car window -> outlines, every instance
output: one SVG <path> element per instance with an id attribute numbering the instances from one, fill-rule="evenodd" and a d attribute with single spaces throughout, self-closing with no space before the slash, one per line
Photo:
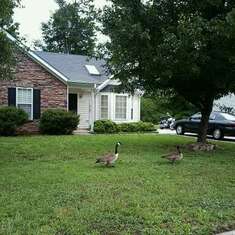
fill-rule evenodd
<path id="1" fill-rule="evenodd" d="M 211 120 L 215 120 L 216 118 L 216 114 L 214 113 L 212 113 L 209 118 Z"/>
<path id="2" fill-rule="evenodd" d="M 197 120 L 200 120 L 201 118 L 201 114 L 199 113 L 197 113 L 193 115 L 192 114 L 191 119 Z"/>
<path id="3" fill-rule="evenodd" d="M 226 120 L 225 117 L 222 116 L 221 113 L 217 113 L 216 118 L 216 120 L 221 121 Z"/>
<path id="4" fill-rule="evenodd" d="M 193 115 L 192 114 L 191 119 L 196 120 L 200 120 L 201 118 L 201 113 L 197 113 Z M 211 120 L 215 120 L 216 118 L 216 114 L 214 113 L 212 113 L 209 118 Z"/>
<path id="5" fill-rule="evenodd" d="M 219 114 L 227 120 L 231 121 L 235 121 L 235 116 L 234 116 L 230 114 L 224 113 Z"/>

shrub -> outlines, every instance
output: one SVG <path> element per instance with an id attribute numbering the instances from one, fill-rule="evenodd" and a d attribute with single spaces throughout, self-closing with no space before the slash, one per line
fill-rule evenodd
<path id="1" fill-rule="evenodd" d="M 94 128 L 94 132 L 97 133 L 108 133 L 127 132 L 144 132 L 155 131 L 155 129 L 154 124 L 148 122 L 144 122 L 140 121 L 141 122 L 127 123 L 117 124 L 109 120 L 99 120 L 95 122 Z"/>
<path id="2" fill-rule="evenodd" d="M 65 135 L 72 134 L 72 133 L 77 127 L 79 123 L 79 116 L 71 112 L 68 112 L 64 110 L 60 109 L 49 109 L 43 113 L 41 118 L 40 121 L 40 129 L 41 133 L 45 134 L 54 135 Z"/>
<path id="3" fill-rule="evenodd" d="M 155 128 L 153 123 L 145 122 L 139 121 L 141 122 L 129 123 L 124 123 L 117 125 L 119 126 L 119 130 L 122 132 L 144 132 L 155 131 Z"/>
<path id="4" fill-rule="evenodd" d="M 94 132 L 97 133 L 117 133 L 119 131 L 118 128 L 117 124 L 113 122 L 110 120 L 99 120 L 94 123 Z"/>
<path id="5" fill-rule="evenodd" d="M 119 124 L 119 130 L 122 132 L 138 132 L 140 128 L 139 127 L 138 123 L 121 123 L 123 124 Z"/>
<path id="6" fill-rule="evenodd" d="M 140 131 L 147 132 L 156 131 L 156 129 L 153 123 L 149 122 L 139 122 L 140 130 Z"/>
<path id="7" fill-rule="evenodd" d="M 3 107 L 1 108 L 0 109 L 0 135 L 7 136 L 12 136 L 16 134 L 16 128 L 24 124 L 28 120 L 28 116 L 26 112 L 25 111 L 21 109 L 17 109 L 16 107 Z"/>
<path id="8" fill-rule="evenodd" d="M 130 132 L 130 127 L 129 123 L 121 123 L 123 124 L 118 124 L 119 130 L 121 132 Z"/>

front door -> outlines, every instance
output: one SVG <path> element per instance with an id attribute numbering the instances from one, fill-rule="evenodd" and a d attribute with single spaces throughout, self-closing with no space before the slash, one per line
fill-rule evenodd
<path id="1" fill-rule="evenodd" d="M 73 112 L 77 114 L 78 98 L 77 94 L 69 94 L 69 111 Z"/>
<path id="2" fill-rule="evenodd" d="M 90 126 L 90 115 L 91 107 L 90 105 L 91 93 L 87 92 L 82 92 L 84 93 L 79 93 L 79 108 L 78 113 L 80 117 L 80 121 L 79 126 L 80 129 L 88 129 Z"/>

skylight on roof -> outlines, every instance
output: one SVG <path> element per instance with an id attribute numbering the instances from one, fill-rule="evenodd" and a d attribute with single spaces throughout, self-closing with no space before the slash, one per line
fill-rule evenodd
<path id="1" fill-rule="evenodd" d="M 97 68 L 93 65 L 85 65 L 86 68 L 90 75 L 100 75 L 100 73 Z"/>

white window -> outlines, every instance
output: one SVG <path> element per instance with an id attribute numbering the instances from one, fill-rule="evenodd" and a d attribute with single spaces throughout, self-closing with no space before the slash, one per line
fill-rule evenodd
<path id="1" fill-rule="evenodd" d="M 127 118 L 127 96 L 118 96 L 117 94 L 116 98 L 115 113 L 115 119 L 120 120 L 126 120 Z"/>
<path id="2" fill-rule="evenodd" d="M 100 75 L 100 73 L 97 68 L 93 65 L 85 65 L 86 68 L 90 75 Z"/>
<path id="3" fill-rule="evenodd" d="M 101 95 L 101 119 L 108 119 L 108 95 Z"/>
<path id="4" fill-rule="evenodd" d="M 33 118 L 33 89 L 29 88 L 17 88 L 16 91 L 16 105 L 17 107 L 22 109 L 28 114 L 28 118 L 32 120 Z"/>

